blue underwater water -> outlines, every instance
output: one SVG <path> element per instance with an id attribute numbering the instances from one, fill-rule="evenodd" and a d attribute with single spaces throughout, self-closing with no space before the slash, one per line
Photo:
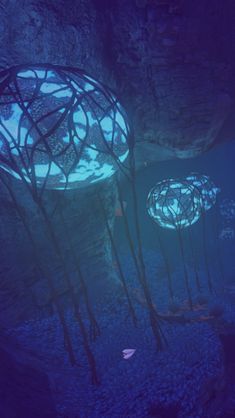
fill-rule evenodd
<path id="1" fill-rule="evenodd" d="M 160 316 L 160 326 L 165 339 L 164 347 L 159 352 L 150 324 L 148 309 L 128 247 L 122 217 L 116 217 L 114 236 L 127 286 L 137 318 L 137 325 L 133 324 L 123 289 L 109 288 L 102 303 L 94 302 L 93 309 L 102 333 L 90 344 L 97 366 L 97 373 L 100 381 L 98 385 L 91 385 L 91 374 L 73 310 L 68 307 L 66 317 L 75 351 L 77 365 L 71 366 L 65 349 L 63 335 L 58 317 L 55 313 L 47 317 L 25 321 L 18 326 L 8 329 L 8 335 L 16 338 L 25 349 L 30 350 L 41 362 L 43 370 L 48 376 L 58 418 L 217 418 L 231 418 L 235 416 L 235 269 L 234 261 L 235 249 L 235 239 L 220 239 L 219 234 L 225 223 L 218 210 L 219 202 L 226 198 L 235 199 L 233 176 L 235 148 L 233 143 L 216 148 L 206 155 L 191 160 L 159 163 L 138 173 L 137 186 L 142 235 L 143 253 L 147 279 L 153 303 Z M 205 214 L 204 225 L 202 220 L 191 226 L 191 237 L 185 229 L 182 233 L 184 256 L 183 260 L 176 231 L 160 229 L 164 253 L 159 249 L 156 226 L 148 216 L 146 208 L 146 196 L 151 186 L 162 179 L 187 176 L 193 170 L 209 175 L 221 190 L 216 206 Z M 127 203 L 126 214 L 134 233 L 134 224 L 132 220 L 133 207 L 129 188 L 123 185 L 123 196 Z M 167 283 L 167 273 L 164 255 L 167 259 L 174 294 L 171 302 Z M 187 273 L 193 306 L 190 310 L 185 283 L 185 268 Z M 81 300 L 80 310 L 87 330 L 90 326 L 83 300 Z M 136 350 L 132 357 L 127 360 L 123 359 L 122 350 L 127 348 Z M 196 282 L 196 271 L 200 282 L 200 291 Z M 235 219 L 228 224 L 235 229 Z M 208 276 L 213 284 L 210 291 Z"/>

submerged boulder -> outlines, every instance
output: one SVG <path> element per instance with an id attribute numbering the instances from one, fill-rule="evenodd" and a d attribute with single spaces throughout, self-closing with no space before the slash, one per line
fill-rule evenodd
<path id="1" fill-rule="evenodd" d="M 43 372 L 39 361 L 20 347 L 19 343 L 11 338 L 1 335 L 0 340 L 0 366 L 1 370 L 0 379 L 0 416 L 3 418 L 41 418 L 42 416 L 46 418 L 56 418 L 56 410 L 52 396 L 48 376 Z"/>

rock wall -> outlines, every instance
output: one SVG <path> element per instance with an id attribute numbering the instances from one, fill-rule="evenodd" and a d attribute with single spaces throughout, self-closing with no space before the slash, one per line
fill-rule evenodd
<path id="1" fill-rule="evenodd" d="M 113 213 L 116 203 L 116 190 L 111 180 L 95 188 L 91 187 L 83 191 L 69 191 L 61 194 L 45 191 L 43 204 L 48 214 L 62 257 L 58 256 L 47 226 L 38 206 L 34 203 L 32 198 L 18 181 L 12 180 L 11 186 L 18 204 L 18 208 L 26 221 L 27 228 L 31 231 L 33 239 L 33 246 L 17 209 L 13 203 L 5 187 L 0 181 L 1 204 L 0 209 L 0 233 L 2 244 L 0 255 L 0 320 L 1 326 L 7 327 L 12 326 L 26 319 L 44 315 L 49 315 L 53 312 L 55 299 L 59 299 L 62 303 L 71 306 L 71 292 L 75 293 L 78 298 L 82 295 L 81 285 L 75 261 L 71 251 L 71 246 L 80 266 L 84 280 L 89 291 L 90 300 L 100 301 L 109 290 L 117 284 L 117 278 L 113 270 L 111 249 L 104 218 L 97 195 L 98 191 L 102 199 L 107 218 L 111 225 L 113 221 Z M 51 292 L 48 279 L 52 280 L 54 292 Z M 70 285 L 66 279 L 65 272 L 69 274 Z M 63 211 L 63 218 L 59 215 Z"/>
<path id="2" fill-rule="evenodd" d="M 140 142 L 137 157 L 143 164 L 142 153 L 147 161 L 176 157 L 183 158 L 191 157 L 204 151 L 213 144 L 234 103 L 235 84 L 234 75 L 235 32 L 234 27 L 233 0 L 227 0 L 222 6 L 219 0 L 200 1 L 186 0 L 151 0 L 137 1 L 116 0 L 111 2 L 104 0 L 94 0 L 58 1 L 54 3 L 48 1 L 16 0 L 5 1 L 1 0 L 1 31 L 0 38 L 1 56 L 0 65 L 4 66 L 19 63 L 47 62 L 81 67 L 116 90 L 126 107 L 134 125 L 136 140 Z"/>

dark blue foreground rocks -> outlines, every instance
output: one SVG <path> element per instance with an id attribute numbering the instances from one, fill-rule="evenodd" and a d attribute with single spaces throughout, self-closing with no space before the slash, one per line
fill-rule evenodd
<path id="1" fill-rule="evenodd" d="M 53 399 L 52 398 L 49 380 L 45 372 L 41 370 L 40 362 L 23 350 L 16 341 L 12 340 L 8 337 L 1 335 L 0 340 L 0 418 L 55 418 L 57 415 Z"/>

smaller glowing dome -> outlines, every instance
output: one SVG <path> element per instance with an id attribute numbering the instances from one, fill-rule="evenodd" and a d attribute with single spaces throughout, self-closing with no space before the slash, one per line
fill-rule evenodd
<path id="1" fill-rule="evenodd" d="M 200 192 L 186 181 L 167 179 L 169 180 L 164 180 L 156 184 L 149 192 L 147 200 L 147 209 L 151 218 L 162 227 L 170 229 L 183 229 L 195 223 L 200 218 L 202 202 Z"/>
<path id="2" fill-rule="evenodd" d="M 235 202 L 233 199 L 229 199 L 227 198 L 223 200 L 220 205 L 220 212 L 222 216 L 223 217 L 228 221 L 235 219 Z"/>
<path id="3" fill-rule="evenodd" d="M 225 229 L 224 227 L 220 233 L 219 238 L 222 240 L 233 240 L 235 235 L 234 229 L 230 227 L 225 227 Z"/>
<path id="4" fill-rule="evenodd" d="M 220 189 L 214 185 L 214 184 L 209 177 L 209 176 L 196 173 L 191 173 L 190 175 L 186 177 L 186 180 L 196 188 L 200 191 L 202 200 L 202 206 L 204 210 L 208 210 L 216 203 L 216 199 L 217 195 L 220 191 Z"/>

